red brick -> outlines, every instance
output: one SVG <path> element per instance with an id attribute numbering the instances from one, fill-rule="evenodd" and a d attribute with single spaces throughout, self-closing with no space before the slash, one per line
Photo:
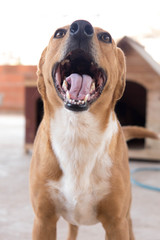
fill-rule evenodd
<path id="1" fill-rule="evenodd" d="M 19 65 L 15 66 L 3 65 L 5 66 L 0 66 L 0 111 L 9 111 L 7 112 L 14 111 L 23 112 L 24 110 L 25 100 L 25 80 L 30 79 L 34 80 L 34 78 L 36 82 L 36 75 L 37 67 L 35 66 L 27 66 Z"/>

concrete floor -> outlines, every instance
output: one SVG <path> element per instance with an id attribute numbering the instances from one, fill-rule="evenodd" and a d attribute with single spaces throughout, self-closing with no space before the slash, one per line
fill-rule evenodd
<path id="1" fill-rule="evenodd" d="M 31 235 L 33 220 L 33 213 L 29 198 L 28 183 L 29 167 L 31 156 L 24 153 L 24 129 L 25 121 L 23 116 L 14 116 L 0 115 L 0 240 L 31 240 Z M 136 240 L 160 240 L 160 192 L 146 190 L 137 186 L 133 186 L 132 189 L 133 198 L 131 214 L 132 215 L 134 231 Z M 99 239 L 104 239 L 104 232 L 100 224 L 89 227 L 81 227 L 78 237 L 78 240 L 83 239 L 83 240 L 90 239 L 94 240 Z M 160 172 L 143 172 L 133 175 L 140 181 L 160 187 Z M 67 224 L 62 218 L 58 224 L 58 240 L 66 239 L 67 229 Z M 131 169 L 142 167 L 160 167 L 160 164 L 156 163 L 131 162 L 130 165 Z"/>

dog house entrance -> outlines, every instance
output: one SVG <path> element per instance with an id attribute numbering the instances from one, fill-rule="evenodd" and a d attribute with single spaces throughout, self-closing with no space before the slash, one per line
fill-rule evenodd
<path id="1" fill-rule="evenodd" d="M 142 86 L 134 82 L 128 81 L 126 83 L 126 88 L 123 97 L 118 102 L 116 106 L 116 110 L 117 116 L 122 126 L 127 125 L 136 125 L 145 127 L 146 123 L 146 89 Z M 145 143 L 145 139 L 135 139 L 130 141 L 129 140 L 128 144 L 130 148 L 144 148 Z"/>
<path id="2" fill-rule="evenodd" d="M 41 98 L 38 98 L 36 104 L 36 132 L 42 119 L 44 110 L 43 107 L 43 102 Z"/>

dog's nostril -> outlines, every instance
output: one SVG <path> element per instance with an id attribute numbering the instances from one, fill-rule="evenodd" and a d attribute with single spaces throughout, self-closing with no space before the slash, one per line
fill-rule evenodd
<path id="1" fill-rule="evenodd" d="M 93 29 L 92 25 L 88 24 L 87 24 L 84 29 L 84 33 L 88 36 L 92 36 L 93 34 Z"/>
<path id="2" fill-rule="evenodd" d="M 91 39 L 92 35 L 93 37 L 94 30 L 91 24 L 88 22 L 84 20 L 78 20 L 74 22 L 73 22 L 70 27 L 70 32 L 71 38 L 72 36 L 75 41 L 75 39 L 79 41 L 80 39 L 82 40 Z"/>
<path id="3" fill-rule="evenodd" d="M 76 34 L 78 32 L 79 28 L 77 23 L 73 23 L 70 28 L 70 33 L 72 34 Z"/>

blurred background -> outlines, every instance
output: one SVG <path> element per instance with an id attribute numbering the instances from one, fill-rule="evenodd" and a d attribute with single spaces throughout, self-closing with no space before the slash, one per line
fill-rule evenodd
<path id="1" fill-rule="evenodd" d="M 31 234 L 33 218 L 33 214 L 29 199 L 28 184 L 29 166 L 34 138 L 43 114 L 43 104 L 36 87 L 36 74 L 37 66 L 41 53 L 48 43 L 50 38 L 57 28 L 67 25 L 78 19 L 84 19 L 89 21 L 94 26 L 100 27 L 109 32 L 116 41 L 118 46 L 124 51 L 126 57 L 127 71 L 127 79 L 126 90 L 122 99 L 116 106 L 116 112 L 122 125 L 138 125 L 146 127 L 160 133 L 160 4 L 159 0 L 123 0 L 119 1 L 114 0 L 110 1 L 98 0 L 99 1 L 84 0 L 76 1 L 72 0 L 64 1 L 60 0 L 56 1 L 52 0 L 1 0 L 0 3 L 0 239 L 5 240 L 23 239 L 27 240 L 31 239 Z M 159 240 L 160 211 L 159 206 L 160 197 L 158 192 L 150 191 L 133 186 L 133 201 L 132 214 L 136 238 L 138 240 L 144 239 L 147 240 Z M 130 160 L 135 160 L 130 162 L 131 169 L 142 167 L 154 167 L 159 168 L 160 154 L 160 142 L 151 140 L 137 140 L 129 143 L 129 152 Z M 141 181 L 159 187 L 160 178 L 159 173 L 151 172 L 136 173 L 136 178 Z M 78 239 L 100 239 L 104 234 L 102 230 L 98 227 L 89 229 L 83 227 L 83 231 Z M 67 229 L 63 221 L 59 225 L 60 229 L 58 239 L 64 239 Z"/>

